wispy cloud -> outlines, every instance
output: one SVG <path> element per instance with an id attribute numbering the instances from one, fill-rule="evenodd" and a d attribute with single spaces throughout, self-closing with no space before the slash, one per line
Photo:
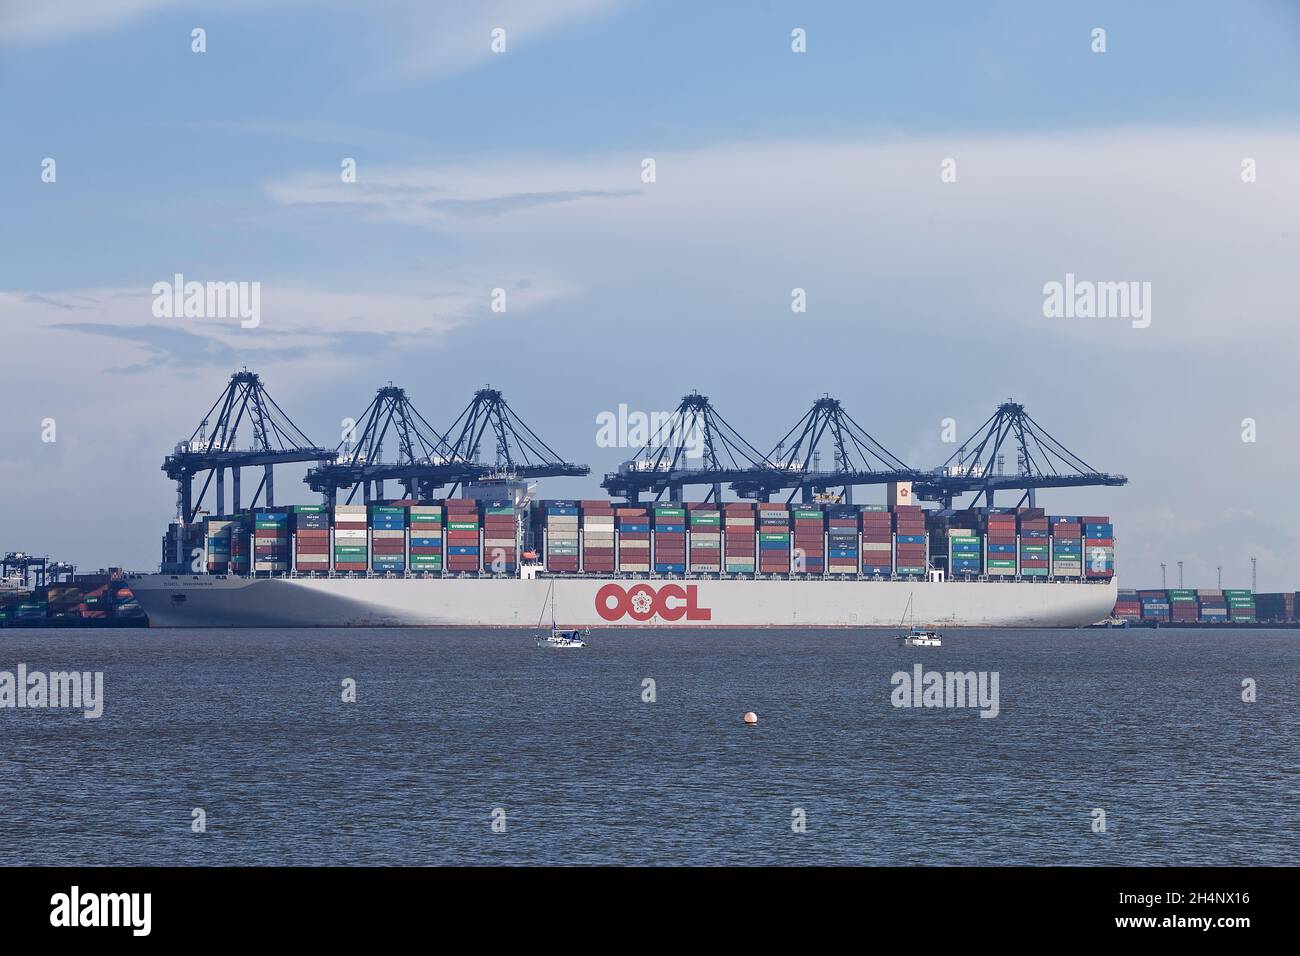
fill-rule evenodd
<path id="1" fill-rule="evenodd" d="M 506 31 L 507 54 L 525 51 L 548 33 L 607 13 L 626 4 L 627 0 L 447 0 L 438 3 L 425 0 L 403 0 L 379 7 L 371 11 L 395 48 L 396 54 L 389 72 L 390 78 L 398 81 L 460 72 L 482 64 L 495 55 L 491 49 L 492 31 L 498 27 Z"/>
<path id="2" fill-rule="evenodd" d="M 549 164 L 551 172 L 529 173 L 530 168 L 547 168 L 545 160 L 534 164 L 524 161 L 511 168 L 390 168 L 362 169 L 356 183 L 345 183 L 336 175 L 306 173 L 267 184 L 266 193 L 274 202 L 288 206 L 343 207 L 351 214 L 360 212 L 378 219 L 426 225 L 452 219 L 490 218 L 542 207 L 591 200 L 621 199 L 638 195 L 640 190 L 625 185 L 635 177 L 619 175 L 612 166 L 596 177 L 564 165 Z M 579 182 L 604 179 L 604 186 L 582 187 Z"/>
<path id="3" fill-rule="evenodd" d="M 262 137 L 300 142 L 336 145 L 382 145 L 423 149 L 427 146 L 427 138 L 351 124 L 322 121 L 283 118 L 278 119 L 228 120 L 209 119 L 168 121 L 161 124 L 164 128 L 203 132 Z"/>
<path id="4" fill-rule="evenodd" d="M 227 368 L 240 360 L 289 365 L 345 358 L 350 361 L 409 352 L 414 348 L 436 351 L 447 334 L 470 322 L 490 316 L 491 289 L 497 284 L 509 289 L 511 311 L 527 315 L 530 310 L 567 294 L 562 284 L 548 278 L 524 275 L 497 281 L 445 283 L 417 291 L 334 292 L 309 289 L 296 284 L 263 283 L 261 325 L 243 329 L 237 319 L 156 319 L 152 313 L 152 296 L 138 289 L 120 288 L 50 294 L 0 293 L 0 311 L 14 328 L 25 328 L 28 350 L 60 356 L 60 368 L 136 374 L 151 369 Z M 104 338 L 122 344 L 121 350 L 103 349 Z M 6 373 L 20 379 L 23 371 L 16 367 Z M 73 321 L 72 312 L 84 316 Z"/>
<path id="5" fill-rule="evenodd" d="M 0 5 L 0 43 L 48 41 L 119 27 L 148 14 L 180 6 L 180 0 L 49 0 L 5 0 Z"/>
<path id="6" fill-rule="evenodd" d="M 398 82 L 457 73 L 481 65 L 492 56 L 492 30 L 499 28 L 506 31 L 506 53 L 525 51 L 556 30 L 595 18 L 627 4 L 628 0 L 391 0 L 365 8 L 359 28 L 376 37 L 373 47 L 382 53 L 382 65 L 374 70 L 388 80 Z M 116 29 L 155 14 L 186 7 L 184 0 L 4 0 L 0 5 L 0 44 L 49 43 L 81 35 Z M 311 16 L 300 19 L 295 28 L 303 31 L 319 18 L 354 16 L 358 9 L 347 0 L 281 0 L 275 5 L 246 0 L 230 0 L 222 5 L 222 15 L 255 16 L 279 8 L 310 7 Z"/>

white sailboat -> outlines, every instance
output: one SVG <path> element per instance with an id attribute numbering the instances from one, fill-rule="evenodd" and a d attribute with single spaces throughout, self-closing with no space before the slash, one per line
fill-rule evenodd
<path id="1" fill-rule="evenodd" d="M 559 628 L 555 620 L 554 599 L 554 580 L 548 588 L 548 600 L 551 612 L 552 622 L 549 634 L 539 633 L 536 640 L 536 647 L 563 649 L 586 647 L 584 638 L 589 637 L 590 628 Z M 537 626 L 541 628 L 546 609 L 545 604 Z"/>
<path id="2" fill-rule="evenodd" d="M 904 622 L 908 622 L 908 630 L 904 633 L 899 635 L 898 641 L 901 645 L 908 646 L 937 647 L 942 645 L 941 636 L 937 630 L 932 627 L 915 625 L 912 607 L 912 595 L 910 595 L 899 627 L 903 627 Z"/>

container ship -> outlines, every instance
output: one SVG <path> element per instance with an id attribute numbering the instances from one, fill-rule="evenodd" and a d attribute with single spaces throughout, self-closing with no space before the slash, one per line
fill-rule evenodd
<path id="1" fill-rule="evenodd" d="M 70 580 L 29 586 L 29 582 L 20 578 L 0 578 L 0 627 L 147 627 L 148 621 L 143 609 L 128 586 L 122 571 L 114 570 L 99 574 L 79 575 Z"/>
<path id="2" fill-rule="evenodd" d="M 940 510 L 905 504 L 678 502 L 622 505 L 608 500 L 532 500 L 522 493 L 506 497 L 463 497 L 436 501 L 388 500 L 359 505 L 305 505 L 270 508 L 171 526 L 163 542 L 162 573 L 130 575 L 126 583 L 154 627 L 416 626 L 536 627 L 553 587 L 556 613 L 563 624 L 588 627 L 897 627 L 910 599 L 916 619 L 946 627 L 1079 627 L 1106 619 L 1117 603 L 1113 526 L 1107 516 L 1052 516 L 1035 507 Z"/>
<path id="3" fill-rule="evenodd" d="M 490 386 L 479 390 L 448 429 L 436 430 L 393 383 L 380 388 L 343 443 L 333 450 L 316 447 L 271 398 L 257 373 L 237 371 L 194 433 L 167 457 L 162 468 L 177 485 L 177 518 L 164 537 L 161 573 L 131 576 L 129 587 L 155 626 L 536 626 L 550 595 L 563 624 L 582 627 L 897 627 L 907 607 L 925 624 L 992 627 L 1081 627 L 1106 619 L 1116 603 L 1114 531 L 1108 516 L 1054 516 L 1033 505 L 1035 488 L 1123 485 L 1127 478 L 1095 471 L 1039 426 L 1020 404 L 1007 400 L 939 470 L 912 470 L 860 427 L 834 398 L 824 395 L 768 454 L 748 443 L 699 392 L 688 393 L 633 458 L 603 480 L 604 500 L 539 500 L 533 479 L 588 475 L 589 467 L 561 459 Z M 273 464 L 315 462 L 304 479 L 323 503 L 273 508 Z M 240 468 L 265 469 L 252 502 L 264 491 L 266 507 L 240 509 Z M 852 487 L 885 485 L 885 504 L 852 504 Z M 213 487 L 216 513 L 205 516 L 193 497 L 194 481 L 206 473 L 197 502 Z M 818 443 L 834 441 L 834 469 L 820 469 Z M 702 502 L 683 502 L 683 485 L 711 485 Z M 1021 496 L 1015 508 L 993 508 L 996 490 Z M 254 422 L 252 445 L 241 451 L 237 431 Z M 953 508 L 953 502 L 968 492 L 985 507 Z M 1003 474 L 1002 461 L 1014 450 L 1019 465 L 1015 474 Z M 384 495 L 385 479 L 403 485 L 402 498 Z M 496 447 L 494 464 L 480 460 L 484 440 Z M 233 478 L 232 508 L 225 513 L 225 477 Z M 634 447 L 630 418 L 627 438 L 611 447 Z M 385 441 L 399 445 L 396 460 L 385 454 Z M 740 500 L 723 501 L 724 482 Z"/>

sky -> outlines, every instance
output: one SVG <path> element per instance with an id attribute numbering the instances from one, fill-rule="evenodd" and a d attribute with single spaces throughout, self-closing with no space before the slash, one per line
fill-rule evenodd
<path id="1" fill-rule="evenodd" d="M 155 568 L 176 492 L 159 467 L 176 442 L 190 436 L 235 369 L 249 367 L 312 440 L 332 447 L 382 384 L 401 384 L 425 418 L 442 428 L 488 383 L 563 457 L 592 466 L 591 479 L 543 481 L 543 497 L 599 496 L 599 478 L 636 450 L 598 445 L 598 416 L 619 410 L 666 411 L 696 388 L 755 446 L 767 450 L 821 395 L 832 394 L 883 445 L 913 467 L 934 468 L 953 452 L 944 420 L 964 439 L 1009 397 L 1096 469 L 1128 475 L 1128 486 L 1041 492 L 1049 513 L 1112 515 L 1121 586 L 1176 586 L 1179 560 L 1189 587 L 1247 586 L 1256 556 L 1260 591 L 1300 589 L 1300 519 L 1289 501 L 1300 465 L 1293 429 L 1297 407 L 1295 263 L 1300 260 L 1300 7 L 1292 3 L 708 3 L 590 0 L 444 2 L 5 0 L 0 6 L 0 374 L 7 401 L 0 423 L 0 545 L 97 567 Z M 187 281 L 258 283 L 257 324 L 229 316 L 156 316 L 154 286 L 181 273 Z M 1149 289 L 1147 315 L 1047 316 L 1044 286 L 1067 278 Z M 277 503 L 316 501 L 289 466 L 277 473 Z M 881 489 L 859 489 L 855 501 L 884 500 Z M 804 289 L 807 311 L 792 311 L 793 289 Z"/>

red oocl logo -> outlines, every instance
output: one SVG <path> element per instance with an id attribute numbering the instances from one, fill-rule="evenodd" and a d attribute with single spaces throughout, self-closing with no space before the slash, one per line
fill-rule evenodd
<path id="1" fill-rule="evenodd" d="M 600 588 L 595 597 L 596 610 L 602 619 L 613 622 L 627 616 L 638 622 L 648 621 L 657 615 L 665 621 L 677 621 L 683 618 L 692 621 L 711 621 L 711 609 L 698 607 L 698 591 L 696 585 L 665 584 L 657 589 L 647 584 L 638 584 L 626 589 L 617 584 L 609 583 Z"/>

